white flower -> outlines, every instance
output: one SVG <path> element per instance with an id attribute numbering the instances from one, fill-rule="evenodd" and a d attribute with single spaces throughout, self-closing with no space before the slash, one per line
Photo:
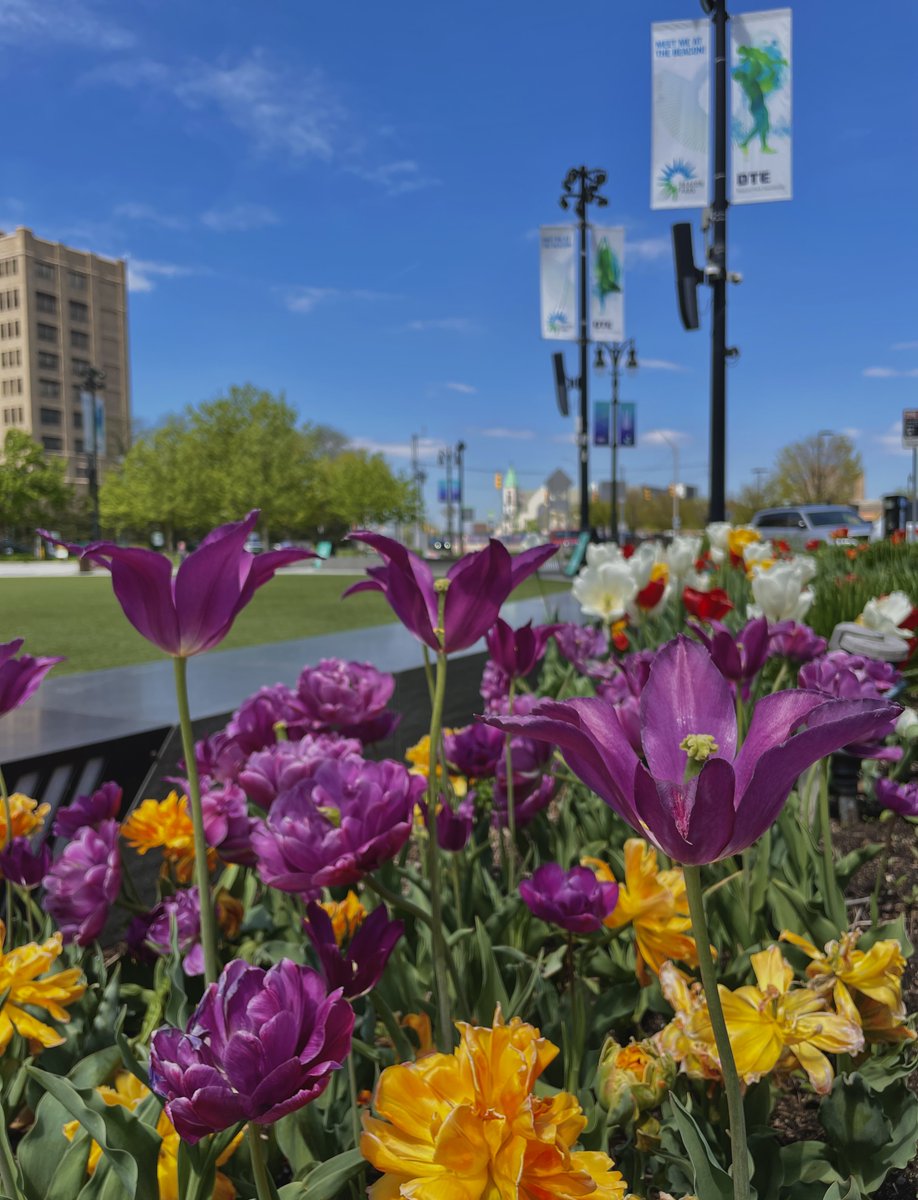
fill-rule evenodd
<path id="1" fill-rule="evenodd" d="M 706 532 L 710 545 L 712 560 L 719 564 L 723 562 L 728 552 L 728 538 L 733 526 L 727 522 L 712 522 L 706 526 Z"/>
<path id="2" fill-rule="evenodd" d="M 750 543 L 743 547 L 743 559 L 746 569 L 750 570 L 757 566 L 765 570 L 774 560 L 774 551 L 770 542 L 763 543 Z"/>
<path id="3" fill-rule="evenodd" d="M 817 564 L 815 558 L 810 555 L 801 554 L 795 555 L 784 561 L 794 569 L 802 585 L 807 583 L 817 575 Z"/>
<path id="4" fill-rule="evenodd" d="M 673 594 L 672 584 L 666 583 L 659 602 L 651 609 L 642 608 L 633 601 L 628 606 L 628 616 L 634 624 L 640 624 L 642 620 L 659 615 L 669 604 Z"/>
<path id="5" fill-rule="evenodd" d="M 680 579 L 685 578 L 693 568 L 700 552 L 702 540 L 700 536 L 678 536 L 673 538 L 672 542 L 668 548 L 664 550 L 664 559 L 668 566 L 671 578 Z"/>
<path id="6" fill-rule="evenodd" d="M 794 562 L 779 562 L 766 571 L 758 569 L 754 571 L 751 583 L 755 604 L 748 606 L 747 612 L 750 617 L 764 616 L 772 623 L 784 620 L 802 621 L 814 600 L 814 592 L 810 589 L 804 589 L 804 582 Z"/>
<path id="7" fill-rule="evenodd" d="M 895 733 L 900 737 L 907 740 L 913 740 L 918 739 L 918 714 L 913 708 L 904 708 L 895 725 Z"/>
<path id="8" fill-rule="evenodd" d="M 614 541 L 604 543 L 590 543 L 587 548 L 586 555 L 586 566 L 599 566 L 607 562 L 613 562 L 624 561 L 620 547 Z"/>
<path id="9" fill-rule="evenodd" d="M 574 582 L 572 590 L 585 615 L 601 618 L 607 625 L 626 616 L 629 605 L 639 590 L 628 564 L 625 560 L 602 563 L 585 567 Z"/>
<path id="10" fill-rule="evenodd" d="M 657 541 L 650 541 L 641 544 L 627 561 L 628 566 L 636 585 L 637 590 L 641 590 L 649 583 L 654 566 L 660 561 L 661 547 Z"/>
<path id="11" fill-rule="evenodd" d="M 868 628 L 884 633 L 890 633 L 907 638 L 911 636 L 909 631 L 901 628 L 902 624 L 911 615 L 914 606 L 908 595 L 901 591 L 895 591 L 885 596 L 875 597 L 868 601 L 858 621 Z"/>
<path id="12" fill-rule="evenodd" d="M 699 592 L 707 592 L 711 590 L 713 579 L 712 572 L 704 571 L 697 572 L 691 569 L 686 575 L 682 581 L 684 586 L 695 590 Z"/>

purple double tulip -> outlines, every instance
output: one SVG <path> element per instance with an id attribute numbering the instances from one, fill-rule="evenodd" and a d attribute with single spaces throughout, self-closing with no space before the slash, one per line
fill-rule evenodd
<path id="1" fill-rule="evenodd" d="M 223 969 L 218 981 L 208 986 L 186 1029 L 161 1028 L 152 1035 L 150 1059 L 151 1088 L 165 1100 L 165 1110 L 182 1139 L 192 1145 L 208 1135 L 240 1123 L 271 1124 L 315 1099 L 327 1087 L 333 1071 L 340 1068 L 350 1051 L 354 1013 L 338 989 L 329 992 L 318 972 L 284 959 L 266 971 L 236 959 Z"/>
<path id="2" fill-rule="evenodd" d="M 444 748 L 447 761 L 461 775 L 474 780 L 492 778 L 505 749 L 505 739 L 500 731 L 479 723 L 475 723 L 444 735 Z"/>
<path id="3" fill-rule="evenodd" d="M 608 656 L 609 648 L 607 635 L 602 629 L 570 622 L 555 625 L 554 637 L 557 647 L 566 660 L 581 674 L 589 675 Z"/>
<path id="4" fill-rule="evenodd" d="M 778 691 L 757 703 L 743 746 L 738 748 L 736 716 L 731 688 L 703 646 L 682 636 L 660 648 L 640 700 L 641 754 L 630 745 L 617 718 L 606 702 L 592 698 L 540 703 L 529 717 L 486 717 L 489 724 L 557 744 L 571 769 L 634 829 L 680 863 L 694 865 L 709 863 L 746 850 L 774 822 L 798 776 L 815 762 L 851 742 L 876 736 L 897 716 L 898 707 L 877 699 L 838 700 L 804 690 Z"/>
<path id="5" fill-rule="evenodd" d="M 51 864 L 51 848 L 45 841 L 36 851 L 32 849 L 30 839 L 26 837 L 14 837 L 0 852 L 0 877 L 22 888 L 30 889 L 42 884 Z"/>
<path id="6" fill-rule="evenodd" d="M 24 703 L 35 693 L 50 669 L 58 663 L 65 660 L 61 657 L 36 657 L 29 655 L 15 656 L 24 643 L 22 638 L 0 645 L 0 718 Z"/>
<path id="7" fill-rule="evenodd" d="M 785 657 L 798 664 L 807 663 L 824 655 L 827 650 L 827 642 L 825 638 L 818 635 L 808 625 L 790 620 L 785 620 L 771 624 L 769 632 L 770 642 L 770 654 Z"/>
<path id="8" fill-rule="evenodd" d="M 619 886 L 614 882 L 600 882 L 592 870 L 577 866 L 565 872 L 559 864 L 549 863 L 538 868 L 530 880 L 523 880 L 519 886 L 520 894 L 530 911 L 545 922 L 556 924 L 572 933 L 596 932 L 615 908 L 618 900 Z"/>
<path id="9" fill-rule="evenodd" d="M 320 733 L 336 733 L 345 738 L 356 738 L 365 744 L 382 740 L 391 734 L 400 721 L 400 714 L 387 710 L 386 706 L 392 697 L 395 686 L 394 676 L 377 670 L 372 664 L 346 661 L 339 659 L 323 659 L 313 667 L 304 668 L 297 683 L 296 696 L 305 716 L 305 731 Z"/>
<path id="10" fill-rule="evenodd" d="M 918 817 L 918 781 L 914 781 L 899 783 L 887 778 L 878 778 L 875 787 L 877 800 L 880 805 L 904 817 Z"/>
<path id="11" fill-rule="evenodd" d="M 102 822 L 117 819 L 120 813 L 122 800 L 122 789 L 117 783 L 110 781 L 102 784 L 93 794 L 80 796 L 56 814 L 53 831 L 56 836 L 69 839 L 74 837 L 78 830 L 86 826 L 98 827 Z"/>
<path id="12" fill-rule="evenodd" d="M 45 876 L 45 908 L 60 928 L 65 942 L 75 942 L 82 946 L 90 945 L 102 931 L 111 908 L 120 891 L 121 873 L 118 822 L 108 819 L 95 828 L 87 825 L 80 829 Z"/>
<path id="13" fill-rule="evenodd" d="M 331 759 L 355 757 L 363 761 L 361 756 L 362 744 L 355 739 L 345 739 L 332 734 L 305 735 L 299 740 L 278 743 L 270 748 L 251 754 L 238 774 L 238 782 L 250 800 L 265 810 L 269 809 L 276 797 L 313 776 L 322 764 Z"/>
<path id="14" fill-rule="evenodd" d="M 444 604 L 443 644 L 438 636 L 438 598 L 433 574 L 429 565 L 398 542 L 382 535 L 361 531 L 350 535 L 352 540 L 365 542 L 383 558 L 385 565 L 367 568 L 368 578 L 348 588 L 343 596 L 366 590 L 381 591 L 402 624 L 433 650 L 451 653 L 472 646 L 496 622 L 501 607 L 513 590 L 558 550 L 554 545 L 542 545 L 513 557 L 499 541 L 491 539 L 484 549 L 464 556 L 449 568 L 446 577 L 448 584 Z"/>
<path id="15" fill-rule="evenodd" d="M 245 541 L 257 524 L 259 510 L 252 510 L 244 520 L 215 528 L 181 564 L 173 579 L 172 561 L 164 554 L 142 548 L 121 546 L 111 542 L 94 542 L 83 547 L 65 544 L 74 553 L 110 571 L 114 593 L 130 623 L 138 632 L 168 655 L 185 658 L 210 650 L 226 637 L 237 615 L 249 602 L 258 588 L 270 580 L 280 567 L 315 556 L 312 552 L 293 548 L 254 555 L 245 550 Z M 39 531 L 54 542 L 45 531 Z"/>
<path id="16" fill-rule="evenodd" d="M 304 921 L 304 928 L 318 956 L 322 973 L 329 989 L 341 989 L 343 995 L 349 1002 L 366 994 L 379 982 L 391 953 L 405 930 L 401 920 L 390 920 L 384 907 L 378 907 L 364 920 L 345 949 L 338 945 L 330 918 L 325 910 L 316 902 L 310 902 L 307 907 L 308 919 Z"/>
<path id="17" fill-rule="evenodd" d="M 136 958 L 146 959 L 153 955 L 167 958 L 172 952 L 173 927 L 185 974 L 192 976 L 203 975 L 205 968 L 203 949 L 201 942 L 201 918 L 199 894 L 196 888 L 181 890 L 153 907 L 147 914 L 135 917 L 128 929 L 126 940 L 129 948 Z"/>

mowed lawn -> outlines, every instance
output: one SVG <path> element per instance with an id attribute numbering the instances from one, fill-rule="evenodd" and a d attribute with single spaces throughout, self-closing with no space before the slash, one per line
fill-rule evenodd
<path id="1" fill-rule="evenodd" d="M 25 640 L 23 652 L 45 656 L 65 655 L 67 660 L 55 668 L 55 673 L 83 672 L 156 660 L 161 654 L 129 625 L 114 597 L 108 575 L 59 578 L 0 578 L 0 644 L 22 636 Z M 220 648 L 226 649 L 302 638 L 386 623 L 396 619 L 381 594 L 363 591 L 341 602 L 341 592 L 360 576 L 322 575 L 280 575 L 260 590 L 239 617 Z M 569 584 L 556 578 L 549 580 L 528 579 L 514 592 L 514 600 L 568 590 Z"/>

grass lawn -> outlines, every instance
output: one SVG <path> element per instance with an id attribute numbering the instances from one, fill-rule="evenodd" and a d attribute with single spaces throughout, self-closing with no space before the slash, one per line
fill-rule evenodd
<path id="1" fill-rule="evenodd" d="M 0 642 L 25 637 L 24 651 L 36 655 L 65 655 L 68 660 L 54 669 L 54 674 L 84 672 L 160 659 L 161 653 L 139 635 L 127 621 L 113 595 L 108 575 L 50 579 L 0 579 Z M 348 576 L 280 575 L 257 593 L 220 647 L 226 649 L 296 639 L 386 623 L 395 619 L 386 601 L 376 592 L 359 593 L 341 603 L 340 594 L 354 580 Z M 566 581 L 528 579 L 514 592 L 514 600 L 570 589 Z"/>

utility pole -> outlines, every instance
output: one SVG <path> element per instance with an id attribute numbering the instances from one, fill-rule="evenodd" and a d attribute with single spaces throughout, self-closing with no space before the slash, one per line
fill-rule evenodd
<path id="1" fill-rule="evenodd" d="M 459 553 L 461 557 L 465 552 L 464 543 L 464 530 L 465 516 L 464 507 L 465 503 L 464 480 L 464 454 L 466 447 L 465 442 L 459 441 L 456 446 L 455 455 L 457 467 L 458 481 L 459 511 Z"/>
<path id="2" fill-rule="evenodd" d="M 419 448 L 419 435 L 412 433 L 411 443 L 412 476 L 415 489 L 416 517 L 415 522 L 415 550 L 419 555 L 423 555 L 423 530 L 424 522 L 423 499 L 423 485 L 426 480 L 426 474 L 420 469 Z"/>
<path id="3" fill-rule="evenodd" d="M 588 232 L 587 211 L 591 202 L 602 208 L 608 204 L 607 199 L 599 195 L 599 190 L 607 181 L 606 171 L 582 167 L 570 169 L 563 183 L 564 193 L 560 199 L 560 207 L 566 211 L 573 202 L 579 225 L 580 247 L 580 373 L 578 383 L 580 400 L 578 425 L 580 497 L 580 533 L 589 533 L 589 420 L 588 397 L 588 353 L 589 339 L 588 316 L 588 258 L 587 254 Z"/>
<path id="4" fill-rule="evenodd" d="M 440 451 L 438 455 L 439 465 L 446 467 L 446 513 L 447 523 L 446 538 L 452 550 L 453 532 L 452 516 L 453 514 L 452 495 L 453 497 L 452 480 L 453 451 L 451 447 Z"/>
<path id="5" fill-rule="evenodd" d="M 89 396 L 89 403 L 84 405 L 84 422 L 89 415 L 90 431 L 84 430 L 84 444 L 88 431 L 89 435 L 89 452 L 88 479 L 91 514 L 91 541 L 98 541 L 100 537 L 99 484 L 98 460 L 100 453 L 105 448 L 98 445 L 99 422 L 97 412 L 97 392 L 103 388 L 105 379 L 105 372 L 90 366 L 83 372 L 83 391 Z"/>
<path id="6" fill-rule="evenodd" d="M 714 193 L 710 216 L 713 232 L 708 254 L 710 267 L 709 280 L 712 290 L 711 417 L 710 440 L 710 521 L 724 521 L 726 511 L 725 473 L 726 459 L 726 424 L 727 210 L 727 20 L 726 0 L 701 0 L 702 9 L 711 16 L 714 27 L 715 60 L 714 107 Z"/>

